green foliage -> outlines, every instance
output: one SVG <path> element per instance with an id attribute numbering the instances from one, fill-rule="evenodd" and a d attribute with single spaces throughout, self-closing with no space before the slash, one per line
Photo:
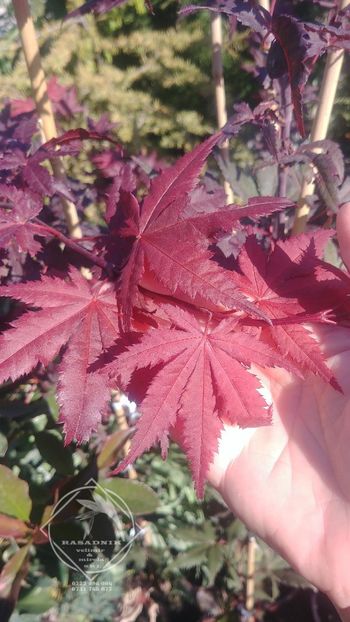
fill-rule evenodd
<path id="1" fill-rule="evenodd" d="M 36 614 L 36 615 L 44 613 L 56 604 L 57 600 L 57 580 L 46 577 L 41 577 L 32 588 L 24 591 L 18 603 L 17 607 L 20 612 L 22 611 L 31 614 Z"/>
<path id="2" fill-rule="evenodd" d="M 113 418 L 102 425 L 90 442 L 75 452 L 73 461 L 70 449 L 64 447 L 62 435 L 54 426 L 56 408 L 49 393 L 39 399 L 39 387 L 35 383 L 17 387 L 10 400 L 3 394 L 3 403 L 12 403 L 12 417 L 1 419 L 0 431 L 10 439 L 5 457 L 6 465 L 0 465 L 0 502 L 2 510 L 27 520 L 32 503 L 31 519 L 33 525 L 43 522 L 53 500 L 53 493 L 57 486 L 62 487 L 64 494 L 82 485 L 92 477 L 100 480 L 101 484 L 119 495 L 130 508 L 142 530 L 124 559 L 100 578 L 113 588 L 101 591 L 72 589 L 67 586 L 74 581 L 81 582 L 84 577 L 79 573 L 72 573 L 56 556 L 48 543 L 33 540 L 33 532 L 26 533 L 24 523 L 16 519 L 18 524 L 4 526 L 17 529 L 22 545 L 18 552 L 4 539 L 1 545 L 5 564 L 3 568 L 13 579 L 18 571 L 18 562 L 30 554 L 29 571 L 12 622 L 32 622 L 39 619 L 43 622 L 48 611 L 54 612 L 56 622 L 106 622 L 113 618 L 124 597 L 132 598 L 135 584 L 146 594 L 151 576 L 154 589 L 161 590 L 169 611 L 176 611 L 189 601 L 196 608 L 195 593 L 188 592 L 188 586 L 194 583 L 207 591 L 221 616 L 232 614 L 231 593 L 244 596 L 248 532 L 241 522 L 233 518 L 216 491 L 208 489 L 203 504 L 197 500 L 183 455 L 177 447 L 171 445 L 169 459 L 165 463 L 157 453 L 150 453 L 137 461 L 137 481 L 126 478 L 106 478 L 106 469 L 119 459 L 128 436 L 122 435 Z M 264 601 L 276 597 L 281 582 L 304 586 L 300 577 L 291 571 L 282 560 L 260 542 L 257 551 L 256 587 L 259 598 Z M 10 482 L 12 492 L 16 488 L 16 506 L 8 496 Z M 20 478 L 9 468 L 16 464 Z M 162 591 L 166 585 L 171 585 L 170 593 Z"/>
<path id="3" fill-rule="evenodd" d="M 152 513 L 156 511 L 159 503 L 158 498 L 152 489 L 144 483 L 132 480 L 120 478 L 111 478 L 101 482 L 101 484 L 107 491 L 111 491 L 117 495 L 126 503 L 133 515 L 143 515 Z"/>
<path id="4" fill-rule="evenodd" d="M 35 442 L 43 459 L 51 466 L 55 469 L 57 473 L 64 475 L 72 475 L 74 472 L 74 466 L 71 448 L 62 446 L 62 437 L 57 430 L 43 430 L 42 432 L 38 432 L 35 436 Z"/>
<path id="5" fill-rule="evenodd" d="M 30 515 L 31 507 L 31 501 L 28 494 L 28 483 L 16 477 L 16 475 L 10 469 L 3 465 L 0 465 L 0 508 L 3 513 L 23 520 L 28 520 Z"/>
<path id="6" fill-rule="evenodd" d="M 107 111 L 119 126 L 118 133 L 123 143 L 128 143 L 134 151 L 148 146 L 168 150 L 178 150 L 189 147 L 215 127 L 215 113 L 211 75 L 211 62 L 209 16 L 203 13 L 190 20 L 181 22 L 181 26 L 176 25 L 177 4 L 173 2 L 162 2 L 156 5 L 154 19 L 146 12 L 143 2 L 136 1 L 119 9 L 115 9 L 98 21 L 92 16 L 84 17 L 83 23 L 52 21 L 38 20 L 38 33 L 45 70 L 48 76 L 57 75 L 63 84 L 76 85 L 80 99 L 94 118 Z M 9 39 L 0 45 L 2 56 L 1 66 L 0 99 L 29 96 L 30 89 L 24 60 L 16 39 Z M 246 34 L 238 33 L 228 43 L 225 64 L 229 107 L 239 97 L 248 97 L 252 90 L 252 83 L 238 68 L 246 49 Z M 54 3 L 46 2 L 47 15 L 60 15 Z"/>

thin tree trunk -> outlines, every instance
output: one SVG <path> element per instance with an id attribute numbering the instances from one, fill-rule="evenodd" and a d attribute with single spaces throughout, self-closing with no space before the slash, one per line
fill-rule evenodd
<path id="1" fill-rule="evenodd" d="M 42 66 L 40 54 L 33 21 L 29 7 L 28 0 L 13 0 L 13 7 L 19 30 L 24 54 L 32 89 L 41 131 L 44 141 L 57 137 L 57 130 L 51 103 L 48 94 L 47 85 L 44 72 Z M 75 205 L 65 199 L 61 199 L 68 228 L 71 235 L 76 238 L 82 238 L 82 233 L 79 224 L 79 218 Z M 56 179 L 65 179 L 65 174 L 62 162 L 58 157 L 50 162 Z"/>
<path id="2" fill-rule="evenodd" d="M 311 132 L 310 139 L 311 142 L 322 140 L 326 138 L 341 70 L 344 56 L 344 50 L 328 51 L 326 64 L 321 87 L 318 104 Z M 309 206 L 306 199 L 314 193 L 315 185 L 314 181 L 308 182 L 304 179 L 296 212 L 293 230 L 293 234 L 301 233 L 305 229 L 310 210 Z M 339 5 L 339 9 L 343 9 L 348 5 L 350 0 L 340 0 Z"/>
<path id="3" fill-rule="evenodd" d="M 215 94 L 217 124 L 220 129 L 227 123 L 227 116 L 225 86 L 223 70 L 222 53 L 222 21 L 220 13 L 212 13 L 211 18 L 211 30 L 212 52 L 212 66 Z M 227 203 L 231 204 L 234 200 L 232 189 L 228 181 L 224 180 L 224 186 Z M 228 141 L 225 141 L 221 147 L 222 156 L 226 164 L 229 160 L 229 152 Z"/>

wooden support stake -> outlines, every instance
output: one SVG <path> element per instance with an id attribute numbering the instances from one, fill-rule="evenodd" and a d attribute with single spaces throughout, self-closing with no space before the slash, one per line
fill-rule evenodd
<path id="1" fill-rule="evenodd" d="M 246 599 L 245 606 L 248 611 L 252 611 L 254 607 L 255 599 L 255 561 L 256 541 L 254 536 L 249 536 L 247 550 L 247 567 L 246 590 Z M 253 620 L 252 616 L 249 620 Z"/>
<path id="2" fill-rule="evenodd" d="M 212 52 L 212 70 L 215 89 L 215 95 L 217 122 L 219 128 L 222 128 L 227 122 L 226 98 L 225 91 L 225 86 L 223 70 L 222 53 L 223 44 L 222 37 L 222 21 L 220 13 L 211 13 L 211 30 Z M 234 200 L 232 189 L 228 181 L 224 180 L 224 188 L 226 196 L 227 204 L 232 204 Z M 229 151 L 228 142 L 227 140 L 222 143 L 221 150 L 222 156 L 226 164 L 229 160 Z"/>
<path id="3" fill-rule="evenodd" d="M 328 51 L 326 64 L 321 87 L 318 104 L 310 136 L 310 142 L 322 140 L 326 138 L 340 75 L 344 56 L 344 50 Z M 304 232 L 310 210 L 306 198 L 310 196 L 314 193 L 315 185 L 314 181 L 308 182 L 304 179 L 296 212 L 293 230 L 293 235 Z M 349 4 L 350 0 L 340 0 L 339 5 L 339 10 L 343 9 Z"/>
<path id="4" fill-rule="evenodd" d="M 146 547 L 151 547 L 153 542 L 152 533 L 148 522 L 144 519 L 139 519 L 138 523 L 144 530 L 143 537 L 143 541 Z M 129 429 L 129 425 L 125 413 L 123 405 L 119 405 L 115 412 L 118 425 L 121 430 L 125 430 Z M 137 480 L 138 478 L 137 473 L 135 469 L 132 465 L 129 465 L 128 470 L 128 477 L 132 480 Z M 127 455 L 130 449 L 131 444 L 130 440 L 127 440 L 123 447 L 123 451 L 124 455 Z"/>
<path id="5" fill-rule="evenodd" d="M 39 48 L 36 36 L 34 25 L 29 6 L 28 0 L 13 0 L 13 7 L 20 35 L 29 77 L 31 82 L 32 90 L 44 142 L 57 137 L 57 130 L 51 103 L 48 94 L 47 84 L 42 66 Z M 82 234 L 79 223 L 78 213 L 74 204 L 64 199 L 61 199 L 69 232 L 73 238 L 81 238 Z M 65 172 L 60 158 L 54 158 L 51 162 L 52 169 L 54 174 L 57 179 L 65 180 Z"/>
<path id="6" fill-rule="evenodd" d="M 115 412 L 117 422 L 119 429 L 124 430 L 129 430 L 129 425 L 125 413 L 124 408 L 120 403 Z M 137 479 L 137 473 L 134 467 L 131 464 L 128 469 L 128 474 L 129 478 L 134 480 Z M 130 449 L 131 444 L 130 440 L 127 440 L 123 447 L 123 451 L 124 455 L 127 455 Z"/>

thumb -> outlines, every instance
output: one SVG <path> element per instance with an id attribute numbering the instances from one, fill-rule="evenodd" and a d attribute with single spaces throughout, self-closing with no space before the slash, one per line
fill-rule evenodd
<path id="1" fill-rule="evenodd" d="M 337 216 L 337 223 L 336 223 L 338 242 L 339 240 L 340 251 L 342 258 L 348 269 L 350 272 L 350 202 L 343 204 L 340 209 Z"/>

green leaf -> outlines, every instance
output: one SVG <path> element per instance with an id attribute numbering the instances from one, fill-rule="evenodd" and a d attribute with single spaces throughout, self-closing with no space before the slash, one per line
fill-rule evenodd
<path id="1" fill-rule="evenodd" d="M 2 513 L 24 520 L 24 521 L 29 520 L 32 504 L 28 491 L 28 483 L 18 478 L 10 469 L 3 465 L 0 465 L 0 506 Z"/>
<path id="2" fill-rule="evenodd" d="M 43 578 L 35 586 L 35 587 L 22 597 L 18 602 L 17 607 L 20 612 L 36 613 L 38 614 L 46 612 L 49 609 L 57 604 L 57 595 L 58 597 L 57 582 L 55 579 Z"/>
<path id="3" fill-rule="evenodd" d="M 286 567 L 278 570 L 274 571 L 274 575 L 275 575 L 279 582 L 295 588 L 313 588 L 312 584 L 305 579 L 291 568 L 290 567 Z"/>
<path id="4" fill-rule="evenodd" d="M 49 412 L 56 421 L 58 421 L 57 420 L 59 416 L 59 408 L 54 390 L 52 390 L 46 394 L 45 399 Z"/>
<path id="5" fill-rule="evenodd" d="M 194 544 L 202 544 L 208 546 L 216 542 L 216 536 L 215 531 L 209 520 L 203 525 L 195 527 L 180 527 L 176 530 L 175 535 L 177 540 L 191 545 Z"/>
<path id="6" fill-rule="evenodd" d="M 47 414 L 40 414 L 35 417 L 31 417 L 31 423 L 36 433 L 40 432 L 46 429 L 48 422 L 48 418 Z"/>
<path id="7" fill-rule="evenodd" d="M 230 525 L 227 530 L 227 538 L 232 541 L 237 539 L 239 540 L 243 540 L 247 537 L 248 533 L 248 531 L 246 527 L 240 520 L 236 518 Z"/>
<path id="8" fill-rule="evenodd" d="M 143 483 L 137 481 L 124 478 L 114 477 L 116 478 L 107 479 L 101 482 L 102 487 L 115 493 L 126 503 L 132 514 L 136 515 L 140 515 L 152 513 L 156 511 L 159 505 L 159 500 L 155 492 L 150 487 Z"/>
<path id="9" fill-rule="evenodd" d="M 180 553 L 172 563 L 171 566 L 172 569 L 186 569 L 195 567 L 200 566 L 207 561 L 207 555 L 208 551 L 207 547 L 202 545 L 198 545 L 183 553 Z"/>
<path id="10" fill-rule="evenodd" d="M 59 433 L 55 430 L 45 430 L 36 434 L 36 443 L 41 455 L 45 461 L 53 467 L 59 474 L 66 475 L 73 475 L 74 471 L 74 466 L 72 453 L 70 448 L 64 446 L 63 441 Z"/>
<path id="11" fill-rule="evenodd" d="M 213 585 L 213 584 L 218 573 L 222 567 L 224 562 L 224 548 L 221 546 L 215 545 L 210 547 L 208 554 L 207 569 L 209 586 Z"/>
<path id="12" fill-rule="evenodd" d="M 232 592 L 241 592 L 243 588 L 243 583 L 242 579 L 237 570 L 234 564 L 238 561 L 234 558 L 231 559 L 231 563 L 228 567 L 226 579 L 227 588 Z"/>

